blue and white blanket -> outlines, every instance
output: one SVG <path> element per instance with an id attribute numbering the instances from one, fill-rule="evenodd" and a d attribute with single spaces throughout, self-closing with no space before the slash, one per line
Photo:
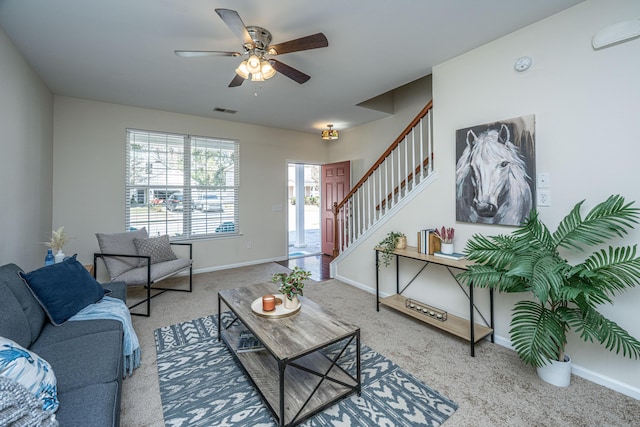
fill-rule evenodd
<path id="1" fill-rule="evenodd" d="M 132 324 L 130 313 L 128 308 L 122 300 L 108 296 L 104 296 L 101 300 L 96 303 L 89 305 L 68 320 L 112 319 L 119 320 L 123 324 L 124 334 L 123 342 L 124 366 L 124 376 L 131 375 L 134 369 L 140 367 L 141 352 L 138 339 Z"/>

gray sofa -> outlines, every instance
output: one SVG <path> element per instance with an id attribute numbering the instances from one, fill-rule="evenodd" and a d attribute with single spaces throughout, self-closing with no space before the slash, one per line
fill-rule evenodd
<path id="1" fill-rule="evenodd" d="M 10 339 L 40 356 L 50 364 L 56 376 L 59 405 L 56 416 L 60 426 L 119 426 L 121 393 L 123 373 L 123 328 L 121 322 L 114 320 L 95 320 L 69 321 L 57 327 L 51 324 L 41 306 L 18 274 L 22 270 L 14 264 L 8 264 L 0 267 L 0 336 Z M 126 285 L 121 282 L 111 282 L 104 286 L 113 292 L 109 296 L 126 300 Z"/>

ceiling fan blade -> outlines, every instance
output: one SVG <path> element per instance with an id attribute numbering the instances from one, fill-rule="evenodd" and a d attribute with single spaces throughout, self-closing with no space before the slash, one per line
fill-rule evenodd
<path id="1" fill-rule="evenodd" d="M 235 87 L 239 86 L 243 83 L 245 79 L 237 74 L 236 74 L 231 82 L 228 87 Z"/>
<path id="2" fill-rule="evenodd" d="M 328 46 L 328 41 L 326 37 L 323 33 L 319 33 L 270 46 L 269 47 L 268 53 L 272 55 L 279 55 L 287 53 L 319 48 L 326 47 Z"/>
<path id="3" fill-rule="evenodd" d="M 300 84 L 307 82 L 310 78 L 310 76 L 304 73 L 281 62 L 274 59 L 271 59 L 273 66 L 277 72 L 281 73 L 286 76 L 299 83 Z"/>
<path id="4" fill-rule="evenodd" d="M 245 47 L 252 48 L 254 47 L 254 43 L 243 22 L 239 15 L 236 11 L 228 9 L 219 8 L 215 10 L 216 12 L 229 28 L 242 42 Z"/>
<path id="5" fill-rule="evenodd" d="M 173 52 L 178 56 L 183 57 L 194 57 L 217 56 L 226 56 L 237 57 L 242 54 L 238 52 L 214 51 L 195 51 L 177 50 Z"/>

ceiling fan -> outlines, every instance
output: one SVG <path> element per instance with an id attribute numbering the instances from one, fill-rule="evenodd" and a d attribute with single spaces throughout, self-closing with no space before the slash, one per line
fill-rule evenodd
<path id="1" fill-rule="evenodd" d="M 244 55 L 248 58 L 243 60 L 236 70 L 236 74 L 228 87 L 240 86 L 247 79 L 251 78 L 252 81 L 263 81 L 272 77 L 278 72 L 301 84 L 309 80 L 310 76 L 271 57 L 288 53 L 319 48 L 328 46 L 328 41 L 323 33 L 314 34 L 274 45 L 270 45 L 272 38 L 271 33 L 264 28 L 256 26 L 245 26 L 238 13 L 234 10 L 217 8 L 216 12 L 229 28 L 242 42 L 243 52 L 215 51 L 196 51 L 176 50 L 175 55 L 183 57 L 222 56 L 240 57 Z"/>

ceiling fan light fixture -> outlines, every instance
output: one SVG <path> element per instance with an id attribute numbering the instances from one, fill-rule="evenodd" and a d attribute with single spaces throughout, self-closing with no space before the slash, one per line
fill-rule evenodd
<path id="1" fill-rule="evenodd" d="M 322 32 L 279 43 L 271 46 L 272 36 L 270 32 L 264 28 L 256 26 L 245 26 L 238 12 L 230 9 L 216 8 L 215 10 L 218 15 L 241 42 L 243 48 L 242 52 L 216 51 L 188 51 L 180 50 L 174 51 L 176 55 L 184 57 L 219 56 L 228 56 L 232 57 L 249 56 L 235 70 L 236 74 L 227 87 L 238 87 L 246 80 L 263 81 L 272 77 L 276 74 L 281 74 L 299 84 L 304 84 L 312 77 L 296 69 L 274 59 L 267 59 L 265 55 L 277 55 L 326 47 L 328 46 L 328 40 Z"/>
<path id="2" fill-rule="evenodd" d="M 251 76 L 251 81 L 258 82 L 263 82 L 265 79 L 261 72 L 257 72 L 259 73 L 252 73 Z"/>
<path id="3" fill-rule="evenodd" d="M 262 76 L 266 81 L 266 79 L 270 79 L 272 77 L 276 74 L 276 71 L 268 60 L 263 60 L 261 64 L 261 72 Z"/>
<path id="4" fill-rule="evenodd" d="M 240 64 L 236 70 L 235 69 L 236 74 L 245 79 L 249 79 L 249 71 L 247 65 L 247 61 L 245 60 L 240 63 Z"/>
<path id="5" fill-rule="evenodd" d="M 252 74 L 259 73 L 261 69 L 261 62 L 259 57 L 254 54 L 253 54 L 248 58 L 247 63 L 247 67 L 248 71 Z"/>
<path id="6" fill-rule="evenodd" d="M 339 131 L 337 130 L 332 129 L 333 125 L 328 123 L 327 127 L 329 128 L 322 131 L 322 139 L 325 140 L 335 140 L 339 138 Z"/>

